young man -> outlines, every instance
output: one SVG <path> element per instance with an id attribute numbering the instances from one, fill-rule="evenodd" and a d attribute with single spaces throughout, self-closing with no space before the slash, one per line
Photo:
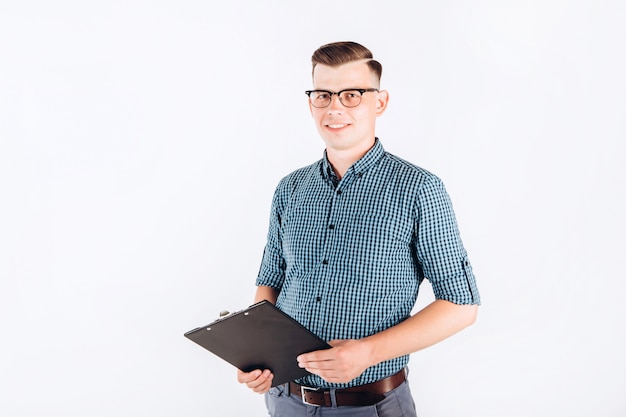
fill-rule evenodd
<path id="1" fill-rule="evenodd" d="M 255 302 L 266 299 L 327 341 L 333 348 L 300 355 L 296 360 L 312 375 L 271 389 L 272 375 L 270 370 L 238 371 L 238 380 L 256 392 L 265 394 L 269 414 L 274 417 L 323 416 L 416 416 L 415 408 L 405 376 L 409 354 L 432 345 L 472 324 L 475 320 L 480 299 L 468 258 L 460 238 L 450 200 L 440 179 L 427 171 L 385 152 L 375 133 L 375 120 L 385 112 L 389 98 L 388 92 L 380 89 L 381 66 L 368 49 L 354 42 L 337 42 L 320 47 L 313 55 L 313 90 L 308 91 L 310 112 L 327 149 L 322 159 L 285 177 L 277 186 L 272 205 L 268 237 L 257 282 Z M 417 297 L 419 285 L 425 277 L 431 282 L 436 300 L 415 315 L 409 316 Z"/>

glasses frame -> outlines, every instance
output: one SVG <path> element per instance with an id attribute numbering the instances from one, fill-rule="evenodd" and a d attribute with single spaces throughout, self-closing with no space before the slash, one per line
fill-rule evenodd
<path id="1" fill-rule="evenodd" d="M 335 92 L 331 92 L 333 91 L 319 89 L 313 90 L 306 90 L 305 93 L 309 98 L 309 101 L 313 107 L 318 108 L 326 108 L 332 103 L 332 99 L 333 95 L 337 95 L 339 100 L 344 107 L 351 108 L 358 107 L 361 103 L 362 97 L 365 92 L 379 92 L 379 88 L 369 88 L 365 89 L 357 88 L 350 88 Z M 343 103 L 341 96 L 342 92 L 343 93 L 347 91 L 359 91 L 361 99 L 358 104 L 353 106 L 349 106 Z M 328 104 L 324 106 L 316 106 L 311 99 L 311 94 L 317 92 L 329 93 L 330 97 Z"/>

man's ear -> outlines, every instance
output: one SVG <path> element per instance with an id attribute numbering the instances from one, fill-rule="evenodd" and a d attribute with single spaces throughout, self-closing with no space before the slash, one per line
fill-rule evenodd
<path id="1" fill-rule="evenodd" d="M 381 116 L 383 114 L 387 107 L 389 99 L 389 94 L 387 90 L 380 90 L 377 95 L 376 106 L 376 114 L 377 116 Z"/>

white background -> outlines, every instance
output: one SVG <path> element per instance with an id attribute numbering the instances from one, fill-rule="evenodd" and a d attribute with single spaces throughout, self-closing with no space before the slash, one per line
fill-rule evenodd
<path id="1" fill-rule="evenodd" d="M 384 65 L 383 84 L 392 97 L 377 132 L 387 150 L 438 174 L 448 187 L 484 301 L 476 324 L 443 343 L 412 355 L 410 381 L 421 417 L 580 416 L 623 417 L 626 413 L 626 323 L 624 251 L 626 104 L 625 2 L 617 1 L 317 1 L 87 1 L 0 1 L 0 416 L 264 416 L 262 398 L 236 383 L 234 369 L 183 337 L 185 331 L 213 320 L 221 309 L 237 310 L 250 304 L 264 243 L 272 193 L 281 176 L 322 156 L 323 146 L 311 121 L 303 91 L 310 87 L 310 55 L 327 41 L 353 40 L 367 45 Z M 428 283 L 422 289 L 418 308 L 433 299 Z"/>

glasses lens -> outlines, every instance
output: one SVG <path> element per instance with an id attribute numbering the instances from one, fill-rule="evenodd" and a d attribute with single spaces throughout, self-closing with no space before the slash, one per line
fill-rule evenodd
<path id="1" fill-rule="evenodd" d="M 322 108 L 328 106 L 331 100 L 331 95 L 329 92 L 321 91 L 313 91 L 310 95 L 310 100 L 313 106 L 316 107 Z"/>
<path id="2" fill-rule="evenodd" d="M 346 107 L 355 107 L 360 104 L 362 95 L 361 95 L 360 91 L 356 90 L 346 90 L 341 92 L 339 98 L 342 104 Z"/>

